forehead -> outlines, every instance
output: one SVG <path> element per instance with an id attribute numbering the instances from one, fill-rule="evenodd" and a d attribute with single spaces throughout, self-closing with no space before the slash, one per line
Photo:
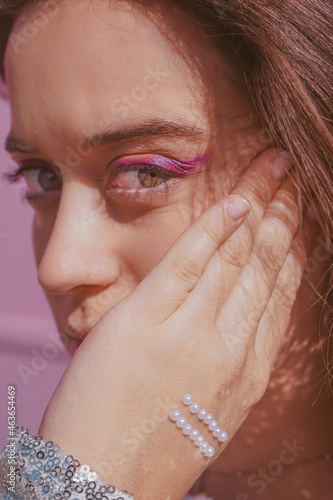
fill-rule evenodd
<path id="1" fill-rule="evenodd" d="M 6 82 L 8 86 L 14 124 L 16 128 L 27 134 L 26 127 L 28 123 L 46 127 L 76 128 L 83 123 L 85 127 L 110 118 L 116 123 L 130 113 L 131 118 L 141 115 L 148 119 L 156 112 L 185 118 L 190 122 L 204 126 L 203 106 L 207 109 L 207 93 L 214 92 L 214 83 L 224 101 L 223 110 L 226 114 L 235 112 L 230 94 L 233 88 L 231 71 L 219 52 L 204 41 L 185 13 L 176 8 L 172 16 L 166 11 L 165 16 L 148 16 L 128 2 L 120 1 L 96 0 L 92 2 L 77 0 L 58 4 L 52 10 L 40 7 L 27 12 L 17 22 L 10 37 L 5 59 Z"/>

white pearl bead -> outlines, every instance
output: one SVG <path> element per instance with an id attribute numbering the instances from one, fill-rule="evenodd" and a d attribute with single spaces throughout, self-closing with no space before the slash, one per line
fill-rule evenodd
<path id="1" fill-rule="evenodd" d="M 210 424 L 214 419 L 213 415 L 209 413 L 204 420 L 205 425 L 206 424 Z"/>
<path id="2" fill-rule="evenodd" d="M 205 442 L 200 446 L 200 450 L 203 454 L 204 453 L 208 450 L 209 446 L 207 442 Z"/>
<path id="3" fill-rule="evenodd" d="M 215 455 L 215 451 L 213 447 L 209 447 L 205 453 L 205 456 L 209 458 L 213 457 Z"/>
<path id="4" fill-rule="evenodd" d="M 190 440 L 194 441 L 200 436 L 200 432 L 199 431 L 195 429 L 195 430 L 192 431 L 190 435 Z"/>
<path id="5" fill-rule="evenodd" d="M 204 420 L 206 417 L 208 413 L 208 411 L 204 409 L 201 409 L 198 415 L 199 420 Z"/>
<path id="6" fill-rule="evenodd" d="M 192 425 L 188 424 L 183 428 L 183 434 L 187 436 L 190 435 L 193 429 Z"/>
<path id="7" fill-rule="evenodd" d="M 215 420 L 213 420 L 209 425 L 209 427 L 208 427 L 210 431 L 213 431 L 217 429 L 218 427 L 218 422 Z"/>
<path id="8" fill-rule="evenodd" d="M 199 447 L 200 446 L 206 441 L 204 440 L 203 436 L 200 435 L 196 440 L 194 444 Z"/>
<path id="9" fill-rule="evenodd" d="M 200 405 L 198 403 L 194 402 L 195 403 L 192 403 L 189 409 L 192 414 L 195 414 L 199 412 L 200 410 Z"/>
<path id="10" fill-rule="evenodd" d="M 219 437 L 221 435 L 222 431 L 223 430 L 219 427 L 218 427 L 214 430 L 213 435 L 215 437 Z"/>
<path id="11" fill-rule="evenodd" d="M 172 412 L 169 417 L 170 417 L 171 420 L 175 422 L 181 417 L 181 412 L 178 410 L 176 410 Z"/>
<path id="12" fill-rule="evenodd" d="M 186 394 L 185 396 L 184 394 L 183 400 L 183 404 L 187 406 L 191 405 L 193 403 L 193 399 L 192 395 L 188 394 Z"/>
<path id="13" fill-rule="evenodd" d="M 228 436 L 227 432 L 223 431 L 220 435 L 218 439 L 220 443 L 221 442 L 226 442 L 228 440 Z"/>
<path id="14" fill-rule="evenodd" d="M 187 422 L 186 418 L 184 417 L 180 417 L 177 421 L 176 425 L 177 425 L 178 428 L 182 429 L 186 426 Z"/>

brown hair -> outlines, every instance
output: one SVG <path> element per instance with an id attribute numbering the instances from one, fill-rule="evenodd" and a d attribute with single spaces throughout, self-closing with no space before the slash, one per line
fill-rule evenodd
<path id="1" fill-rule="evenodd" d="M 316 199 L 328 258 L 330 263 L 328 291 L 323 298 L 323 312 L 319 326 L 321 335 L 328 339 L 333 336 L 333 308 L 331 304 L 330 295 L 333 289 L 332 243 L 333 225 L 333 180 L 331 164 L 333 160 L 332 114 L 332 60 L 333 46 L 331 10 L 332 6 L 328 0 L 175 0 L 175 4 L 181 7 L 203 26 L 224 52 L 226 44 L 232 51 L 232 61 L 244 78 L 263 126 L 269 130 L 277 145 L 291 152 L 297 160 L 296 167 L 304 205 L 308 205 L 311 199 Z M 0 0 L 0 76 L 5 83 L 4 64 L 4 54 L 13 25 L 26 8 L 32 5 L 41 6 L 55 0 Z M 326 341 L 325 357 L 329 371 L 333 370 L 332 344 Z M 149 0 L 138 0 L 147 9 L 153 3 Z"/>

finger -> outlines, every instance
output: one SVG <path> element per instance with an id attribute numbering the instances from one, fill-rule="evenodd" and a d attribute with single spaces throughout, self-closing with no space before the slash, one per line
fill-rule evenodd
<path id="1" fill-rule="evenodd" d="M 281 187 L 283 176 L 292 167 L 292 158 L 290 154 L 284 151 L 280 152 L 274 148 L 265 151 L 255 159 L 243 175 L 232 193 L 246 197 L 250 201 L 252 209 L 248 217 L 244 222 L 219 248 L 206 271 L 202 281 L 203 287 L 208 294 L 205 299 L 207 303 L 209 296 L 210 307 L 219 311 L 236 283 L 246 263 L 248 262 L 257 233 L 266 209 L 276 193 L 277 189 Z M 276 168 L 280 173 L 280 178 L 276 177 Z M 206 278 L 208 283 L 203 283 Z"/>
<path id="2" fill-rule="evenodd" d="M 233 288 L 236 284 L 244 267 L 249 260 L 253 245 L 267 207 L 274 197 L 277 189 L 282 190 L 278 198 L 283 198 L 286 187 L 285 183 L 276 179 L 272 173 L 272 167 L 277 159 L 280 169 L 286 172 L 291 165 L 291 156 L 285 152 L 279 153 L 275 150 L 267 150 L 255 160 L 244 175 L 235 190 L 247 193 L 247 199 L 251 200 L 252 211 L 244 222 L 218 249 L 208 265 L 199 283 L 186 300 L 201 304 L 209 310 L 211 317 L 211 321 L 215 324 L 216 319 Z M 189 305 L 189 309 L 193 311 L 193 306 Z M 185 301 L 183 308 L 188 307 Z M 289 196 L 289 190 L 284 195 Z"/>
<path id="3" fill-rule="evenodd" d="M 297 193 L 291 179 L 287 179 L 281 189 L 277 191 L 272 201 L 268 206 L 259 228 L 257 236 L 248 262 L 242 271 L 238 281 L 223 307 L 222 313 L 228 317 L 234 309 L 234 303 L 243 304 L 238 316 L 238 321 L 247 333 L 246 337 L 256 332 L 256 328 L 259 324 L 275 286 L 278 275 L 290 250 L 292 242 L 300 223 L 300 217 Z"/>
<path id="4" fill-rule="evenodd" d="M 254 343 L 254 350 L 257 358 L 261 360 L 261 375 L 263 372 L 263 363 L 266 364 L 267 379 L 269 378 L 276 359 L 285 339 L 287 348 L 291 348 L 290 337 L 293 333 L 295 324 L 304 329 L 308 328 L 306 312 L 307 308 L 312 306 L 314 298 L 312 292 L 309 299 L 309 289 L 306 274 L 308 259 L 312 252 L 316 239 L 320 233 L 320 227 L 317 221 L 309 219 L 307 216 L 302 219 L 301 224 L 293 241 L 288 255 L 276 281 L 275 287 L 262 319 L 259 324 Z"/>
<path id="5" fill-rule="evenodd" d="M 163 258 L 138 286 L 136 290 L 136 306 L 147 308 L 147 297 L 149 297 L 150 318 L 153 324 L 159 324 L 165 320 L 177 310 L 200 279 L 208 263 L 218 248 L 242 223 L 250 212 L 251 206 L 247 200 L 237 195 L 231 195 L 219 201 L 198 217 L 194 222 L 176 241 L 169 249 Z"/>
<path id="6" fill-rule="evenodd" d="M 286 333 L 298 292 L 302 282 L 307 256 L 307 249 L 304 245 L 304 240 L 301 229 L 299 229 L 292 243 L 291 248 L 276 281 L 275 287 L 267 305 L 265 312 L 258 326 L 254 344 L 255 352 L 258 358 L 266 362 L 268 366 L 266 371 L 270 372 L 280 348 L 282 340 Z"/>

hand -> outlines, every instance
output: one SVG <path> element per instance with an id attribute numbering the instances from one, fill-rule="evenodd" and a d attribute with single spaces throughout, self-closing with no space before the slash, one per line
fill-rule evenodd
<path id="1" fill-rule="evenodd" d="M 251 409 L 261 398 L 265 392 L 278 351 L 287 329 L 291 313 L 302 278 L 309 241 L 304 242 L 296 190 L 289 178 L 283 183 L 272 176 L 271 165 L 278 154 L 275 150 L 268 150 L 256 159 L 244 174 L 232 195 L 224 198 L 204 212 L 176 241 L 158 264 L 132 293 L 109 310 L 94 327 L 74 357 L 50 401 L 38 433 L 60 445 L 63 450 L 87 464 L 108 482 L 132 492 L 137 500 L 182 498 L 197 478 L 214 459 L 204 458 L 193 444 L 168 418 L 168 413 L 178 408 L 187 418 L 190 414 L 181 403 L 184 393 L 191 393 L 202 408 L 208 409 L 228 433 L 231 439 Z M 228 209 L 240 194 L 251 202 L 251 214 L 236 221 L 228 215 Z M 187 420 L 200 430 L 217 452 L 214 460 L 226 447 L 216 441 L 194 415 Z M 306 233 L 311 234 L 310 221 Z"/>

